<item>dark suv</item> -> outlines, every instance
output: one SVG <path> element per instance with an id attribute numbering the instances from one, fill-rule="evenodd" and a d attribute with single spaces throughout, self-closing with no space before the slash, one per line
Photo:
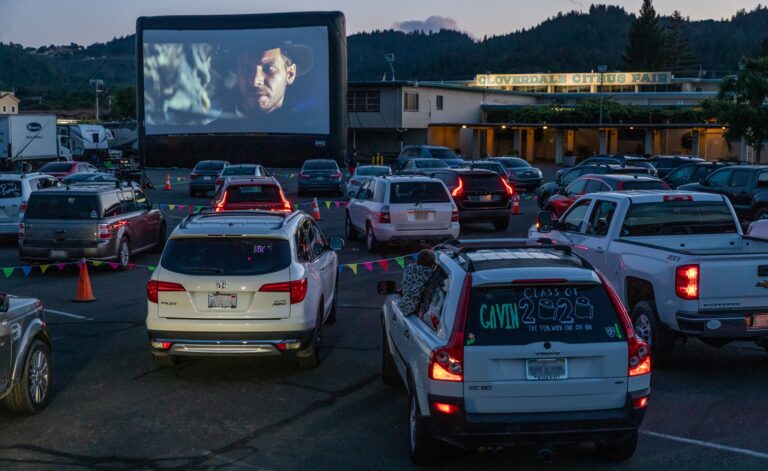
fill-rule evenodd
<path id="1" fill-rule="evenodd" d="M 102 260 L 116 260 L 120 268 L 127 269 L 132 254 L 151 249 L 163 250 L 166 233 L 166 222 L 161 210 L 152 208 L 142 189 L 136 184 L 127 185 L 118 183 L 69 186 L 36 191 L 31 194 L 26 211 L 20 225 L 18 246 L 20 258 L 26 262 L 37 261 L 44 262 L 77 260 L 82 258 Z"/>
<path id="2" fill-rule="evenodd" d="M 691 163 L 703 162 L 703 159 L 694 157 L 679 155 L 657 155 L 650 159 L 651 164 L 657 169 L 659 178 L 663 178 L 673 170 L 683 165 Z"/>
<path id="3" fill-rule="evenodd" d="M 198 195 L 198 193 L 205 193 L 209 191 L 215 191 L 215 184 L 217 179 L 230 162 L 219 160 L 205 160 L 197 163 L 190 174 L 189 189 L 189 195 L 193 197 Z"/>
<path id="4" fill-rule="evenodd" d="M 487 170 L 455 169 L 446 169 L 432 172 L 432 177 L 443 181 L 450 191 L 459 212 L 459 223 L 472 222 L 488 222 L 493 224 L 496 231 L 505 231 L 509 225 L 511 215 L 512 199 L 514 191 L 510 185 L 497 173 Z"/>

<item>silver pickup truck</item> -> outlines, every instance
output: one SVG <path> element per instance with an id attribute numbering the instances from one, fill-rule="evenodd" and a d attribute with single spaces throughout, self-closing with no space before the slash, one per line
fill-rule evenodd
<path id="1" fill-rule="evenodd" d="M 44 310 L 41 302 L 34 298 L 24 298 L 0 293 L 0 404 L 11 412 L 19 414 L 33 414 L 42 410 L 49 400 L 51 383 L 50 337 L 44 317 Z"/>

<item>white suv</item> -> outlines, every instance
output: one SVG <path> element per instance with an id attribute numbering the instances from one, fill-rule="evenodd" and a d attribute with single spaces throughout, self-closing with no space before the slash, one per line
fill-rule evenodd
<path id="1" fill-rule="evenodd" d="M 360 232 L 366 234 L 366 244 L 369 252 L 376 252 L 382 243 L 394 242 L 421 241 L 440 241 L 457 238 L 460 231 L 458 210 L 444 182 L 425 176 L 409 176 L 397 175 L 370 178 L 363 183 L 355 196 L 351 197 L 346 210 L 346 232 L 348 240 L 355 240 Z"/>
<path id="2" fill-rule="evenodd" d="M 343 239 L 332 237 L 328 243 L 316 223 L 305 213 L 298 211 L 289 214 L 267 211 L 228 211 L 196 214 L 186 218 L 173 231 L 147 286 L 148 306 L 146 323 L 153 356 L 157 366 L 172 366 L 179 356 L 197 356 L 294 355 L 302 367 L 315 367 L 321 362 L 322 325 L 335 323 L 338 279 L 338 259 L 334 251 L 343 248 Z"/>
<path id="3" fill-rule="evenodd" d="M 543 450 L 560 443 L 595 442 L 600 453 L 608 459 L 625 460 L 633 455 L 650 393 L 650 351 L 646 343 L 635 336 L 628 315 L 609 284 L 584 260 L 572 254 L 567 247 L 541 244 L 529 239 L 460 241 L 436 247 L 437 265 L 414 315 L 404 316 L 399 308 L 394 281 L 379 282 L 379 294 L 388 294 L 382 313 L 383 336 L 382 377 L 388 385 L 402 379 L 410 395 L 410 455 L 417 464 L 427 464 L 445 455 L 437 448 L 441 441 L 464 447 L 504 446 L 522 442 L 540 444 Z"/>
<path id="4" fill-rule="evenodd" d="M 37 173 L 18 174 L 10 173 L 2 173 L 0 177 L 0 236 L 11 235 L 17 235 L 31 193 L 36 190 L 53 187 L 59 184 L 56 178 L 47 174 Z"/>

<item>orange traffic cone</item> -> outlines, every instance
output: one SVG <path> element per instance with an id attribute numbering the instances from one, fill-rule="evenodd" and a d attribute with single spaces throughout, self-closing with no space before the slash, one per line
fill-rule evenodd
<path id="1" fill-rule="evenodd" d="M 92 290 L 86 262 L 85 260 L 81 260 L 80 265 L 80 270 L 76 294 L 75 302 L 89 302 L 95 300 Z"/>
<path id="2" fill-rule="evenodd" d="M 317 198 L 315 197 L 312 203 L 313 214 L 312 215 L 313 219 L 317 221 L 322 220 L 319 208 L 319 206 Z"/>
<path id="3" fill-rule="evenodd" d="M 167 191 L 170 191 L 171 189 L 171 185 L 170 178 L 169 174 L 166 175 L 165 188 L 163 188 Z"/>
<path id="4" fill-rule="evenodd" d="M 515 191 L 513 195 L 513 203 L 512 214 L 515 215 L 520 215 L 521 213 L 519 203 L 519 196 L 517 192 Z"/>

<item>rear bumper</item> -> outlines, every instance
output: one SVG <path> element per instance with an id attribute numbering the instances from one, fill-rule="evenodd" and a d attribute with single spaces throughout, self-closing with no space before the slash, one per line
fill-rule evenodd
<path id="1" fill-rule="evenodd" d="M 752 315 L 756 312 L 734 312 L 730 311 L 726 312 L 721 311 L 716 313 L 696 313 L 676 312 L 676 319 L 679 331 L 685 334 L 700 337 L 708 338 L 753 339 L 761 337 L 768 337 L 768 328 L 762 329 L 750 329 Z M 759 313 L 768 313 L 767 308 Z"/>
<path id="2" fill-rule="evenodd" d="M 299 180 L 298 184 L 298 188 L 302 190 L 309 190 L 344 191 L 345 187 L 344 183 L 341 181 L 324 181 L 320 182 Z"/>
<path id="3" fill-rule="evenodd" d="M 511 208 L 491 209 L 477 209 L 473 208 L 471 209 L 459 209 L 459 218 L 461 222 L 481 221 L 486 222 L 493 222 L 493 220 L 506 218 L 512 215 Z"/>
<path id="4" fill-rule="evenodd" d="M 15 221 L 5 222 L 0 222 L 0 235 L 17 235 L 19 231 L 19 226 L 20 220 Z"/>
<path id="5" fill-rule="evenodd" d="M 435 411 L 431 412 L 430 420 L 433 434 L 438 438 L 461 447 L 470 448 L 481 446 L 507 446 L 515 444 L 540 444 L 579 443 L 620 438 L 639 429 L 645 414 L 645 409 L 632 409 L 632 396 L 628 394 L 625 407 L 618 409 L 570 412 L 511 414 L 466 414 L 446 415 Z M 451 402 L 452 399 L 429 395 L 429 402 Z"/>
<path id="6" fill-rule="evenodd" d="M 212 177 L 212 180 L 208 181 L 203 181 L 199 180 L 191 181 L 189 182 L 189 186 L 190 190 L 199 191 L 215 191 L 215 177 Z"/>
<path id="7" fill-rule="evenodd" d="M 431 240 L 439 240 L 454 239 L 458 238 L 460 231 L 460 224 L 454 222 L 447 228 L 432 230 L 397 230 L 391 227 L 387 227 L 382 225 L 374 227 L 374 233 L 377 239 L 381 242 L 385 242 Z"/>
<path id="8" fill-rule="evenodd" d="M 314 329 L 301 331 L 283 332 L 201 332 L 147 331 L 152 351 L 156 353 L 186 356 L 273 356 L 294 354 L 310 346 L 313 337 Z M 156 348 L 154 345 L 159 342 L 171 342 L 170 349 Z M 277 347 L 278 343 L 284 345 L 282 349 Z"/>
<path id="9" fill-rule="evenodd" d="M 99 260 L 113 260 L 117 259 L 117 239 L 111 239 L 93 246 L 85 247 L 49 246 L 30 246 L 21 242 L 19 244 L 19 256 L 22 260 L 29 261 L 69 261 L 78 260 L 83 258 Z"/>

